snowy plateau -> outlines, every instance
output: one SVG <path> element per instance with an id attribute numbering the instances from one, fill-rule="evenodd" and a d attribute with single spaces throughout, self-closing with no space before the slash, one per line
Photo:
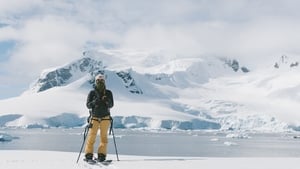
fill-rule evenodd
<path id="1" fill-rule="evenodd" d="M 130 128 L 180 130 L 212 130 L 269 132 L 300 131 L 300 83 L 298 62 L 285 56 L 278 57 L 263 66 L 251 67 L 233 58 L 220 57 L 178 58 L 171 58 L 160 54 L 138 53 L 119 51 L 102 51 L 92 50 L 84 52 L 81 58 L 61 66 L 44 70 L 35 82 L 31 84 L 29 89 L 19 96 L 7 99 L 0 100 L 0 128 L 18 127 L 27 128 L 70 127 L 83 127 L 89 114 L 85 104 L 88 92 L 92 89 L 95 74 L 102 73 L 106 76 L 107 88 L 113 92 L 114 100 L 114 106 L 111 110 L 115 128 Z M 139 56 L 138 59 L 132 60 L 131 56 Z"/>

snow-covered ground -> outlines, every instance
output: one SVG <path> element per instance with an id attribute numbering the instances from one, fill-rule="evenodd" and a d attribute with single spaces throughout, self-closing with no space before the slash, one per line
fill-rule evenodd
<path id="1" fill-rule="evenodd" d="M 23 168 L 33 169 L 96 169 L 100 168 L 107 169 L 175 169 L 221 169 L 219 168 L 230 169 L 299 169 L 299 158 L 218 158 L 196 157 L 165 157 L 143 156 L 137 156 L 119 155 L 120 161 L 117 161 L 115 154 L 109 154 L 108 158 L 114 160 L 112 164 L 108 166 L 102 166 L 96 165 L 92 166 L 83 162 L 82 156 L 77 165 L 76 161 L 79 153 L 49 151 L 30 151 L 10 150 L 6 151 L 0 150 L 0 154 L 1 158 L 0 163 L 0 168 L 5 169 L 25 169 Z"/>
<path id="2" fill-rule="evenodd" d="M 300 130 L 300 116 L 298 112 L 300 97 L 300 81 L 298 77 L 300 66 L 289 66 L 295 61 L 279 63 L 277 68 L 273 67 L 275 60 L 263 66 L 244 73 L 244 64 L 229 58 L 206 57 L 200 58 L 168 59 L 163 55 L 159 56 L 159 60 L 153 58 L 152 53 L 129 53 L 118 51 L 85 51 L 82 58 L 61 66 L 45 70 L 41 75 L 31 86 L 28 90 L 18 97 L 0 100 L 0 127 L 25 127 L 29 128 L 44 127 L 79 127 L 85 125 L 85 119 L 89 114 L 85 104 L 87 94 L 92 88 L 93 75 L 103 71 L 107 77 L 107 87 L 114 92 L 115 105 L 111 110 L 116 128 L 136 128 L 198 130 L 206 129 L 223 130 L 244 130 L 268 132 L 279 132 L 295 130 Z M 132 55 L 140 56 L 139 60 L 130 59 Z"/>

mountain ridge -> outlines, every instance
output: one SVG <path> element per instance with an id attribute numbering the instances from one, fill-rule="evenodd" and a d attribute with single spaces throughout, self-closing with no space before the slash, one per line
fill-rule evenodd
<path id="1" fill-rule="evenodd" d="M 238 60 L 225 58 L 212 58 L 208 59 L 190 58 L 170 60 L 164 63 L 153 62 L 143 70 L 137 66 L 119 59 L 120 54 L 106 53 L 95 51 L 88 51 L 83 53 L 83 57 L 62 66 L 44 71 L 36 82 L 32 84 L 30 89 L 19 97 L 0 101 L 0 119 L 2 127 L 15 126 L 36 127 L 75 127 L 84 125 L 87 112 L 84 104 L 88 91 L 92 89 L 94 76 L 99 73 L 104 73 L 107 77 L 107 87 L 113 91 L 115 100 L 115 106 L 112 110 L 112 115 L 116 120 L 116 126 L 120 128 L 151 128 L 182 129 L 186 130 L 193 129 L 238 130 L 259 130 L 282 131 L 299 128 L 297 126 L 281 120 L 271 113 L 261 114 L 265 109 L 254 110 L 259 106 L 265 107 L 261 104 L 253 105 L 249 99 L 243 98 L 250 94 L 262 100 L 267 90 L 261 89 L 273 79 L 266 76 L 261 76 L 261 72 L 251 71 L 245 66 L 239 63 Z M 281 78 L 275 71 L 268 69 L 270 76 Z M 13 107 L 17 104 L 25 107 L 22 109 Z M 141 63 L 150 58 L 142 56 Z M 264 91 L 264 92 L 256 94 L 251 91 Z M 270 91 L 269 97 L 277 92 Z M 120 61 L 124 64 L 118 68 Z"/>

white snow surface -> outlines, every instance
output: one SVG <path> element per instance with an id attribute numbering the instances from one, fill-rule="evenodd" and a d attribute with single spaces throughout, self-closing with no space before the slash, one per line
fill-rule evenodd
<path id="1" fill-rule="evenodd" d="M 90 51 L 85 53 L 83 57 L 88 57 L 102 62 L 107 78 L 107 88 L 113 91 L 115 104 L 111 111 L 113 116 L 119 116 L 119 126 L 159 128 L 163 126 L 172 129 L 207 129 L 211 128 L 223 130 L 231 129 L 238 130 L 249 130 L 275 132 L 287 131 L 293 128 L 299 130 L 300 122 L 300 80 L 299 76 L 300 70 L 298 66 L 292 68 L 282 63 L 278 69 L 273 67 L 274 61 L 264 67 L 258 67 L 248 73 L 243 73 L 240 69 L 236 72 L 221 59 L 208 57 L 178 59 L 158 54 L 141 53 L 114 51 Z M 0 100 L 0 127 L 31 126 L 60 126 L 73 127 L 84 124 L 83 118 L 89 115 L 85 104 L 86 98 L 91 86 L 86 82 L 93 77 L 89 74 L 72 69 L 72 79 L 67 81 L 64 85 L 51 88 L 41 92 L 32 92 L 38 90 L 31 88 L 18 97 Z M 130 74 L 134 81 L 125 82 L 116 74 L 121 71 Z M 43 72 L 40 78 L 44 77 L 49 71 L 68 66 L 67 64 L 60 67 L 50 69 Z M 133 61 L 129 58 L 133 55 L 139 55 L 141 59 Z M 142 91 L 142 94 L 135 94 L 128 91 Z M 72 123 L 64 124 L 64 121 L 72 119 Z M 240 63 L 241 67 L 246 63 Z M 17 119 L 16 115 L 22 116 Z M 73 61 L 69 65 L 77 62 Z"/>
<path id="2" fill-rule="evenodd" d="M 76 161 L 79 153 L 67 152 L 45 151 L 19 150 L 0 150 L 0 154 L 1 158 L 0 163 L 0 167 L 4 169 L 22 169 L 26 168 L 35 169 L 85 169 L 97 169 L 101 168 L 106 169 L 172 169 L 181 169 L 197 169 L 201 168 L 206 169 L 218 169 L 222 168 L 239 169 L 281 169 L 285 168 L 292 169 L 298 169 L 299 158 L 218 158 L 196 157 L 165 157 L 143 156 L 136 156 L 120 155 L 120 161 L 117 161 L 114 154 L 109 154 L 108 158 L 112 159 L 113 163 L 108 166 L 91 165 L 84 163 L 81 157 L 77 165 Z"/>

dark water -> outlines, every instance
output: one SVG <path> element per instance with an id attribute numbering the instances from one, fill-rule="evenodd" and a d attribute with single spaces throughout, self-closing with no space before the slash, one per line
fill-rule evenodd
<path id="1" fill-rule="evenodd" d="M 224 157 L 300 157 L 300 139 L 294 138 L 295 133 L 258 134 L 248 133 L 249 138 L 228 138 L 225 136 L 229 133 L 215 132 L 205 132 L 195 131 L 191 132 L 175 131 L 164 131 L 118 130 L 114 129 L 117 147 L 119 154 L 134 155 L 157 156 L 179 156 Z M 60 151 L 79 152 L 83 139 L 83 129 L 4 129 L 0 130 L 0 133 L 6 133 L 14 137 L 19 137 L 9 142 L 0 142 L 0 150 L 53 150 Z M 110 154 L 114 154 L 115 150 L 112 137 L 110 136 L 108 149 Z M 98 139 L 96 145 L 97 145 L 99 141 Z"/>

